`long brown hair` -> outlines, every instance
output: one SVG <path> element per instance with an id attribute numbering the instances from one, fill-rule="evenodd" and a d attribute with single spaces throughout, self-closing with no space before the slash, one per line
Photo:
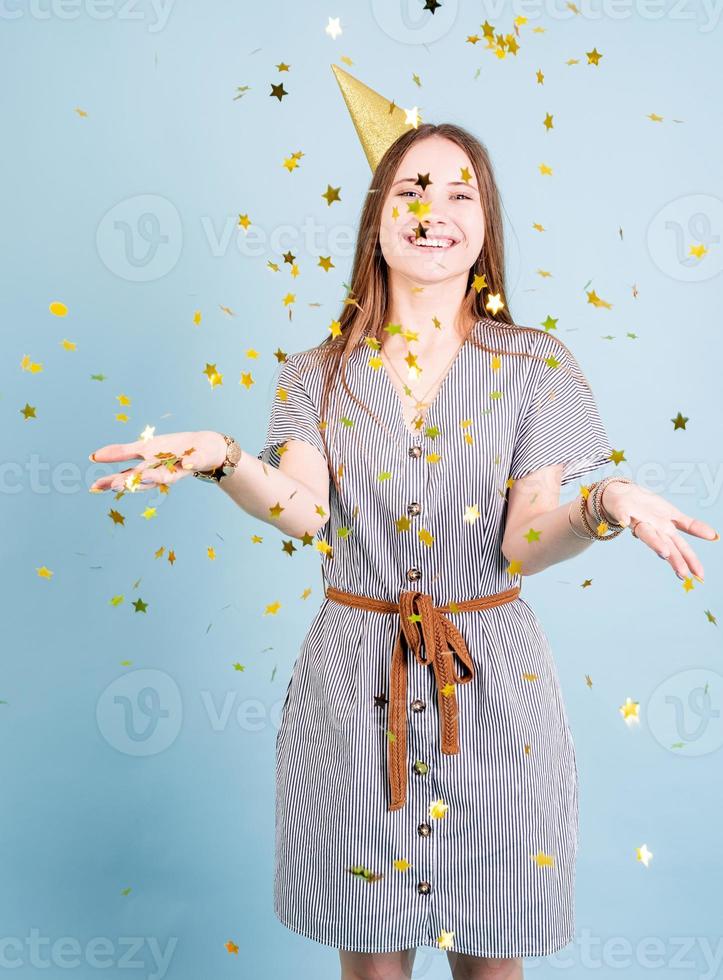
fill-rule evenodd
<path id="1" fill-rule="evenodd" d="M 537 328 L 515 325 L 508 307 L 505 284 L 503 225 L 500 197 L 488 152 L 478 139 L 462 127 L 449 123 L 436 124 L 425 123 L 402 134 L 386 151 L 374 172 L 360 218 L 349 293 L 338 318 L 339 330 L 336 335 L 328 337 L 315 348 L 323 357 L 325 371 L 320 416 L 325 421 L 332 388 L 338 376 L 349 395 L 372 416 L 376 418 L 366 405 L 355 396 L 346 382 L 346 364 L 353 350 L 363 343 L 378 351 L 389 311 L 388 268 L 381 249 L 379 234 L 383 207 L 402 159 L 414 142 L 433 136 L 443 137 L 456 143 L 471 161 L 479 190 L 484 220 L 484 240 L 482 249 L 468 275 L 467 291 L 458 311 L 456 326 L 463 339 L 490 353 L 529 356 L 524 352 L 497 349 L 486 346 L 470 334 L 479 319 L 494 321 L 511 333 L 541 333 Z M 331 477 L 339 491 L 339 476 L 333 470 L 326 436 L 327 422 L 322 420 L 321 431 Z M 504 305 L 495 315 L 486 310 L 485 303 L 489 294 L 498 294 Z M 473 285 L 476 276 L 483 276 L 487 286 L 478 291 Z"/>

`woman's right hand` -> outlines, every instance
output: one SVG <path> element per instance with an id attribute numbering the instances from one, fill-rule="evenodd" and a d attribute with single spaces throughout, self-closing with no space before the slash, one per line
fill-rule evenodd
<path id="1" fill-rule="evenodd" d="M 139 459 L 143 461 L 132 467 L 99 478 L 88 489 L 92 492 L 124 489 L 132 492 L 151 488 L 160 484 L 169 484 L 189 475 L 195 470 L 211 470 L 220 466 L 226 457 L 227 445 L 221 433 L 213 431 L 171 433 L 130 443 L 104 445 L 88 456 L 94 462 L 113 462 Z"/>

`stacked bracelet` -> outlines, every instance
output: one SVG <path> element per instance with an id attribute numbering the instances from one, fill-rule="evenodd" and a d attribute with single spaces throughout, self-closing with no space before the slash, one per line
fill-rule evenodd
<path id="1" fill-rule="evenodd" d="M 613 476 L 609 476 L 596 483 L 591 502 L 593 513 L 598 523 L 604 522 L 609 526 L 614 528 L 623 529 L 625 526 L 614 521 L 606 514 L 603 502 L 603 496 L 605 487 L 611 482 L 632 483 L 631 479 Z"/>
<path id="2" fill-rule="evenodd" d="M 601 534 L 590 525 L 586 510 L 586 495 L 580 494 L 580 512 L 582 524 L 588 533 L 584 536 L 576 530 L 572 522 L 571 515 L 572 500 L 568 509 L 568 521 L 572 530 L 577 536 L 586 540 L 606 541 L 616 537 L 624 530 L 625 526 L 609 519 L 608 515 L 604 514 L 604 508 L 602 504 L 602 492 L 609 482 L 619 482 L 632 483 L 629 479 L 610 476 L 601 481 L 597 481 L 588 487 L 588 498 L 592 494 L 591 500 L 592 510 L 598 525 L 604 524 L 608 528 L 612 528 L 612 534 Z"/>

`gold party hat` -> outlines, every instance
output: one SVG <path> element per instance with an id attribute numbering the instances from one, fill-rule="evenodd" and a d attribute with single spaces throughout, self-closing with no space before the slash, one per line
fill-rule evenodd
<path id="1" fill-rule="evenodd" d="M 358 80 L 336 65 L 331 65 L 340 88 L 371 169 L 374 172 L 386 150 L 401 134 L 414 127 L 406 121 L 406 112 Z"/>

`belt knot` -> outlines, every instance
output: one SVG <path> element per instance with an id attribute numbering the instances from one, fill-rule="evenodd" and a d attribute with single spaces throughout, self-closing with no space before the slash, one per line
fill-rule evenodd
<path id="1" fill-rule="evenodd" d="M 389 811 L 397 810 L 405 805 L 407 782 L 407 650 L 411 651 L 419 664 L 431 668 L 435 677 L 440 726 L 441 751 L 446 754 L 459 753 L 457 685 L 469 683 L 475 677 L 475 668 L 463 636 L 445 613 L 477 610 L 499 605 L 516 599 L 520 592 L 519 586 L 495 594 L 435 607 L 429 594 L 413 590 L 401 590 L 398 604 L 348 592 L 328 585 L 325 592 L 327 599 L 375 612 L 399 612 L 400 621 L 390 665 L 390 693 L 388 715 L 388 775 L 390 787 Z M 456 660 L 460 662 L 463 672 L 458 672 Z"/>

